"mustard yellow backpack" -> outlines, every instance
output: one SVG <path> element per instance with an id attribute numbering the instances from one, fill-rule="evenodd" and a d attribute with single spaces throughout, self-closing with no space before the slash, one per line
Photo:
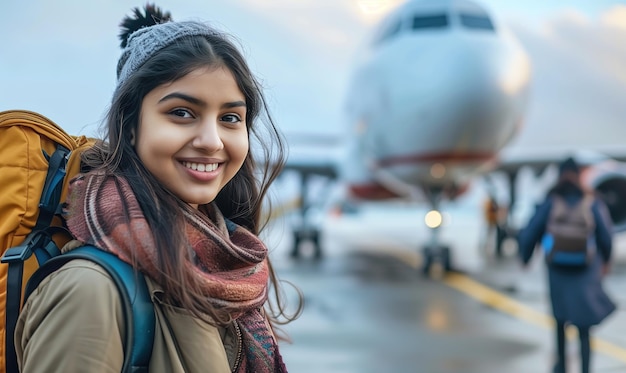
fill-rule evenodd
<path id="1" fill-rule="evenodd" d="M 13 110 L 0 112 L 0 255 L 0 321 L 0 373 L 18 373 L 18 365 L 13 338 L 16 324 L 23 303 L 43 279 L 71 260 L 82 259 L 95 262 L 109 274 L 120 294 L 123 316 L 127 331 L 123 340 L 124 360 L 121 372 L 126 373 L 148 372 L 153 344 L 156 318 L 147 285 L 143 276 L 138 276 L 134 268 L 114 255 L 89 245 L 83 246 L 62 254 L 60 248 L 72 238 L 70 233 L 65 229 L 60 209 L 67 194 L 69 181 L 80 172 L 82 152 L 92 146 L 96 140 L 80 136 L 71 136 L 49 119 L 34 112 Z"/>
<path id="2" fill-rule="evenodd" d="M 34 112 L 15 110 L 0 112 L 0 223 L 0 250 L 3 255 L 0 267 L 0 333 L 3 343 L 0 343 L 0 373 L 12 373 L 16 365 L 13 344 L 13 332 L 22 302 L 24 291 L 27 281 L 39 266 L 42 259 L 33 254 L 32 247 L 36 245 L 44 245 L 52 257 L 71 237 L 62 228 L 62 222 L 56 211 L 65 198 L 69 180 L 80 171 L 80 153 L 93 145 L 93 140 L 85 137 L 70 136 L 63 129 L 47 118 Z"/>

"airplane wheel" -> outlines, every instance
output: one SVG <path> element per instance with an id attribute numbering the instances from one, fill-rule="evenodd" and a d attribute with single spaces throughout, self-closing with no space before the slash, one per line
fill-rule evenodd
<path id="1" fill-rule="evenodd" d="M 430 270 L 432 265 L 433 259 L 433 254 L 431 248 L 427 247 L 425 247 L 422 252 L 423 256 L 422 274 L 426 277 L 430 275 Z"/>
<path id="2" fill-rule="evenodd" d="M 322 252 L 320 242 L 320 232 L 317 230 L 315 230 L 311 232 L 311 239 L 314 249 L 314 258 L 317 259 L 321 259 L 322 257 Z"/>
<path id="3" fill-rule="evenodd" d="M 291 253 L 291 258 L 299 258 L 301 255 L 301 245 L 306 241 L 310 241 L 313 247 L 313 255 L 315 259 L 322 259 L 322 251 L 320 243 L 320 231 L 316 229 L 299 229 L 293 231 L 293 236 L 294 240 L 293 247 Z"/>
<path id="4" fill-rule="evenodd" d="M 448 247 L 442 247 L 441 250 L 441 260 L 443 267 L 443 268 L 446 273 L 451 271 L 452 270 L 451 261 L 451 257 L 450 248 Z"/>
<path id="5" fill-rule="evenodd" d="M 451 259 L 451 252 L 449 247 L 441 246 L 437 247 L 425 247 L 423 250 L 423 258 L 422 273 L 426 276 L 430 276 L 432 266 L 436 263 L 438 265 L 444 270 L 444 274 L 452 270 Z"/>
<path id="6" fill-rule="evenodd" d="M 299 231 L 294 231 L 293 234 L 294 241 L 293 243 L 292 250 L 290 254 L 291 257 L 295 259 L 300 257 L 300 244 L 302 240 L 302 239 L 301 235 Z"/>

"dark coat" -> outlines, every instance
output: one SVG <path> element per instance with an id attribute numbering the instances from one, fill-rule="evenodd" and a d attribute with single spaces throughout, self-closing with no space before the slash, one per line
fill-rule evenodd
<path id="1" fill-rule="evenodd" d="M 577 326 L 587 327 L 598 324 L 615 310 L 616 306 L 602 288 L 602 266 L 610 261 L 612 246 L 612 224 L 606 205 L 600 199 L 596 198 L 591 206 L 596 226 L 595 230 L 596 254 L 592 263 L 584 268 L 567 268 L 548 265 L 548 273 L 550 296 L 554 316 L 557 321 L 569 322 Z M 531 258 L 535 248 L 540 242 L 545 232 L 547 223 L 552 206 L 554 193 L 560 195 L 570 204 L 574 204 L 582 200 L 583 194 L 578 188 L 565 187 L 553 189 L 542 204 L 538 206 L 528 225 L 518 234 L 519 254 L 523 263 L 527 264 Z"/>

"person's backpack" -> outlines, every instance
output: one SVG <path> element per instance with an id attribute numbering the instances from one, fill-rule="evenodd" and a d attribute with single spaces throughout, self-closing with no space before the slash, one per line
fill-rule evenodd
<path id="1" fill-rule="evenodd" d="M 65 228 L 59 214 L 61 203 L 66 198 L 68 181 L 80 171 L 80 154 L 95 142 L 83 136 L 70 136 L 60 127 L 44 116 L 30 111 L 11 110 L 0 113 L 0 250 L 3 254 L 0 266 L 0 338 L 0 373 L 13 373 L 18 371 L 13 337 L 20 310 L 27 296 L 45 276 L 53 272 L 69 260 L 80 258 L 96 262 L 109 273 L 120 291 L 126 325 L 131 332 L 126 333 L 124 367 L 124 372 L 146 372 L 151 353 L 155 322 L 154 312 L 143 276 L 136 274 L 131 266 L 114 256 L 93 247 L 83 247 L 61 255 L 60 248 L 73 238 Z"/>
<path id="2" fill-rule="evenodd" d="M 595 223 L 592 210 L 593 196 L 585 195 L 579 202 L 570 206 L 561 196 L 554 196 L 551 210 L 548 219 L 544 236 L 542 240 L 542 246 L 544 250 L 547 263 L 558 266 L 583 267 L 589 263 L 594 253 L 594 239 Z"/>

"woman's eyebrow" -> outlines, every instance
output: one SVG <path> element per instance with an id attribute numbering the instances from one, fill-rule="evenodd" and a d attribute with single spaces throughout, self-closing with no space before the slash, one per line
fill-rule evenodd
<path id="1" fill-rule="evenodd" d="M 174 92 L 165 96 L 159 100 L 159 103 L 169 100 L 174 99 L 181 99 L 191 103 L 199 106 L 206 107 L 208 104 L 204 101 L 195 97 L 179 92 Z M 242 107 L 246 107 L 246 103 L 240 100 L 238 101 L 228 102 L 223 104 L 222 108 L 226 109 L 231 108 Z"/>
<path id="2" fill-rule="evenodd" d="M 223 110 L 224 109 L 240 107 L 246 107 L 246 103 L 243 101 L 235 101 L 233 102 L 229 102 L 222 105 Z"/>
<path id="3" fill-rule="evenodd" d="M 206 102 L 202 100 L 192 96 L 190 96 L 186 94 L 178 92 L 174 92 L 165 96 L 159 100 L 159 103 L 169 100 L 174 99 L 181 99 L 191 103 L 195 105 L 202 106 L 207 106 Z"/>

